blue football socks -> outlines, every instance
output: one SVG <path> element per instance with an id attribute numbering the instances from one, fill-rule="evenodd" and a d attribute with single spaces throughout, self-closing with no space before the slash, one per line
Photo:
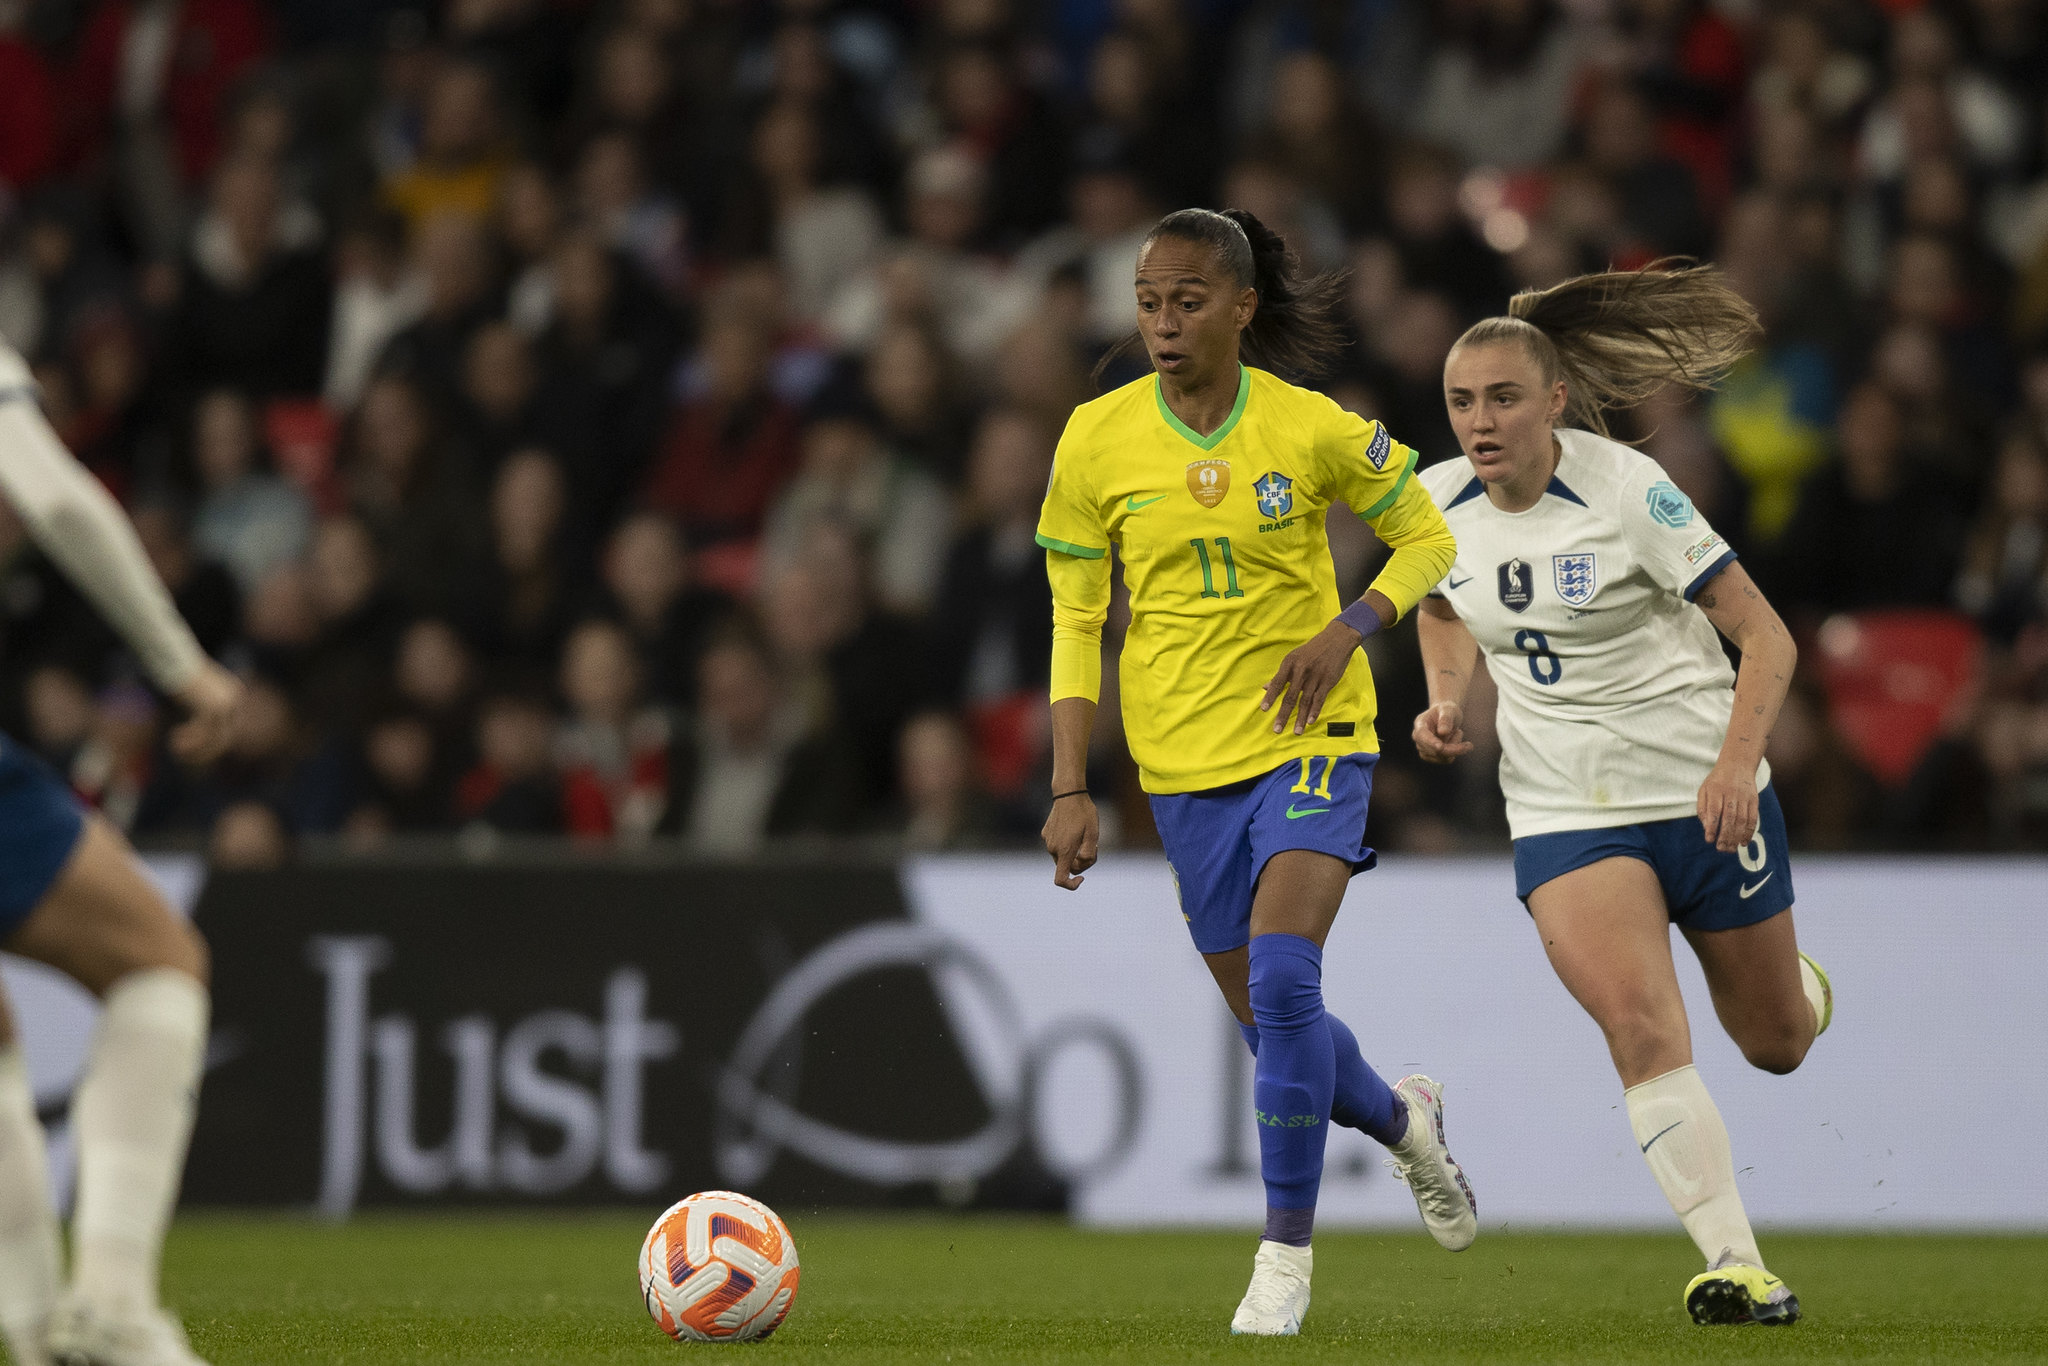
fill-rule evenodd
<path id="1" fill-rule="evenodd" d="M 1409 1109 L 1366 1061 L 1354 1034 L 1342 1020 L 1326 1011 L 1324 1017 L 1333 1042 L 1336 1070 L 1336 1084 L 1330 1117 L 1337 1123 L 1360 1130 L 1389 1148 L 1399 1143 L 1408 1132 Z"/>
<path id="2" fill-rule="evenodd" d="M 1407 1135 L 1409 1109 L 1395 1097 L 1390 1087 L 1364 1059 L 1354 1034 L 1344 1022 L 1326 1009 L 1323 1017 L 1332 1039 L 1336 1070 L 1330 1117 L 1334 1123 L 1360 1130 L 1389 1148 L 1397 1144 Z M 1255 1059 L 1259 1052 L 1260 1036 L 1256 1025 L 1239 1024 L 1238 1028 Z"/>
<path id="3" fill-rule="evenodd" d="M 1291 934 L 1266 934 L 1250 940 L 1250 999 L 1259 1038 L 1253 1089 L 1268 1210 L 1267 1237 L 1300 1247 L 1308 1245 L 1320 1181 L 1337 1069 L 1331 1030 L 1326 1027 L 1320 980 L 1321 951 L 1311 940 Z"/>

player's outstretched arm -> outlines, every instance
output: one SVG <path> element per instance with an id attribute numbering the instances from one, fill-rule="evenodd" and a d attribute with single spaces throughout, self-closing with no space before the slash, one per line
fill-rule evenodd
<path id="1" fill-rule="evenodd" d="M 1425 597 L 1419 605 L 1417 616 L 1418 641 L 1425 671 L 1430 706 L 1415 718 L 1413 737 L 1420 757 L 1427 762 L 1447 764 L 1474 748 L 1462 731 L 1462 707 L 1478 657 L 1478 644 L 1467 627 L 1444 599 Z"/>
<path id="2" fill-rule="evenodd" d="M 1099 817 L 1086 785 L 1086 759 L 1097 702 L 1083 697 L 1069 696 L 1052 703 L 1053 745 L 1054 756 L 1051 809 L 1041 834 L 1046 849 L 1055 861 L 1055 885 L 1073 891 L 1085 880 L 1080 876 L 1098 860 Z"/>
<path id="3" fill-rule="evenodd" d="M 228 724 L 242 691 L 239 681 L 206 656 L 177 611 L 123 512 L 106 491 L 67 451 L 35 403 L 26 368 L 15 354 L 0 346 L 0 489 L 40 548 L 63 570 L 131 647 L 154 682 L 192 709 L 192 717 L 173 734 L 173 743 L 185 758 L 208 759 L 226 745 Z"/>
<path id="4" fill-rule="evenodd" d="M 1741 653 L 1730 720 L 1717 763 L 1698 792 L 1698 812 L 1708 840 L 1724 853 L 1739 849 L 1753 839 L 1758 823 L 1757 771 L 1786 696 L 1797 660 L 1797 649 L 1788 629 L 1739 562 L 1732 562 L 1697 593 L 1694 603 Z"/>

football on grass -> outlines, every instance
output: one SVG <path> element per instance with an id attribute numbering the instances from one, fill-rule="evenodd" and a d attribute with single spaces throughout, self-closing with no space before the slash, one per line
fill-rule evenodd
<path id="1" fill-rule="evenodd" d="M 735 1342 L 765 1338 L 784 1321 L 794 1302 L 801 1276 L 797 1253 L 787 1226 L 769 1207 L 747 1196 L 727 1191 L 707 1191 L 689 1196 L 669 1208 L 655 1222 L 643 1244 L 638 1268 L 644 1303 L 657 1324 L 677 1341 Z"/>

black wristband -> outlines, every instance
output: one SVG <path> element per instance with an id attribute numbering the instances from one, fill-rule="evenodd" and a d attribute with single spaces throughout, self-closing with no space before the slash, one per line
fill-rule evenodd
<path id="1" fill-rule="evenodd" d="M 1055 802 L 1070 797 L 1080 795 L 1090 795 L 1087 788 L 1073 790 L 1068 792 L 1053 795 L 1051 800 Z"/>

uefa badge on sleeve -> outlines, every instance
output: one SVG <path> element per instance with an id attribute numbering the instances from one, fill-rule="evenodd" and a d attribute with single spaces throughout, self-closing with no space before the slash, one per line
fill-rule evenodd
<path id="1" fill-rule="evenodd" d="M 1673 484 L 1660 480 L 1647 490 L 1646 501 L 1650 516 L 1659 524 L 1675 529 L 1681 529 L 1689 525 L 1694 517 L 1694 508 L 1689 498 Z"/>

